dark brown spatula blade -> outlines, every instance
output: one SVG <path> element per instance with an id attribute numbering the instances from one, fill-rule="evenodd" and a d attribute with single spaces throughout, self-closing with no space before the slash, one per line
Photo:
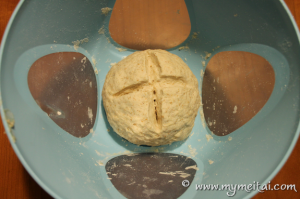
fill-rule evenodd
<path id="1" fill-rule="evenodd" d="M 33 98 L 43 111 L 47 113 L 50 118 L 59 126 L 66 131 L 76 137 L 83 137 L 89 134 L 91 128 L 93 128 L 97 111 L 97 86 L 95 74 L 92 66 L 90 62 L 83 54 L 75 52 L 60 52 L 47 55 L 37 60 L 31 67 L 28 74 L 28 85 Z"/>
<path id="2" fill-rule="evenodd" d="M 185 156 L 181 155 L 165 153 L 143 153 L 131 156 L 125 155 L 116 157 L 107 162 L 105 167 L 107 172 L 108 177 L 119 192 L 127 198 L 132 199 L 139 199 L 143 198 L 152 199 L 156 198 L 171 199 L 177 198 L 185 192 L 189 188 L 182 185 L 182 181 L 187 180 L 192 183 L 197 169 L 195 161 Z"/>
<path id="3" fill-rule="evenodd" d="M 239 51 L 227 51 L 218 53 L 212 57 L 207 66 L 203 79 L 202 92 L 203 112 L 209 129 L 215 134 L 221 136 L 229 134 L 242 126 L 257 114 L 267 102 L 273 90 L 275 82 L 275 74 L 273 68 L 267 60 L 260 56 L 252 53 Z"/>

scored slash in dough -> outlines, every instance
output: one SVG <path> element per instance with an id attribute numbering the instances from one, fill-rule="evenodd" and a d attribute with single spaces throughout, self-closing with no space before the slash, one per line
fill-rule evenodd
<path id="1" fill-rule="evenodd" d="M 175 55 L 163 50 L 146 50 L 133 53 L 113 66 L 108 73 L 106 77 L 102 93 L 103 103 L 109 123 L 117 134 L 131 142 L 138 145 L 143 145 L 156 146 L 169 144 L 175 141 L 183 140 L 188 137 L 194 125 L 194 121 L 200 104 L 200 97 L 198 89 L 198 82 L 195 76 L 182 59 Z"/>

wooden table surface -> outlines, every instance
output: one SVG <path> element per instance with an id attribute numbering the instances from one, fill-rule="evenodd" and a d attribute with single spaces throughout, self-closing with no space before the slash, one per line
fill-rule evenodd
<path id="1" fill-rule="evenodd" d="M 1 122 L 0 129 L 0 155 L 1 159 L 0 168 L 0 199 L 13 198 L 31 199 L 38 198 L 52 198 L 34 181 L 23 167 L 12 149 L 4 131 L 3 126 Z M 298 191 L 298 193 L 291 191 L 269 191 L 257 194 L 254 198 L 258 199 L 271 198 L 300 198 L 300 177 L 299 173 L 300 163 L 300 142 L 298 141 L 289 159 L 281 170 L 271 182 L 272 185 L 279 184 L 295 184 Z M 10 17 L 19 0 L 0 0 L 0 38 L 2 38 L 5 28 Z M 299 27 L 300 25 L 300 0 L 285 0 L 295 18 Z M 150 42 L 148 45 L 156 45 L 160 43 L 164 40 L 155 40 L 151 43 L 152 38 L 148 38 Z M 176 45 L 178 44 L 170 41 L 170 45 Z M 122 38 L 118 38 L 120 42 L 122 42 Z M 184 36 L 179 39 L 184 40 Z M 135 47 L 139 48 L 140 46 Z"/>

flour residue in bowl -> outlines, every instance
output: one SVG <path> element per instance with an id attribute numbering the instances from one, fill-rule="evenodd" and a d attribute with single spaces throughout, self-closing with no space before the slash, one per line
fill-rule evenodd
<path id="1" fill-rule="evenodd" d="M 89 106 L 88 109 L 88 116 L 92 123 L 93 117 L 93 115 L 92 110 Z"/>
<path id="2" fill-rule="evenodd" d="M 89 39 L 87 38 L 83 38 L 85 39 L 77 40 L 72 42 L 73 44 L 73 46 L 75 50 L 79 50 L 78 49 L 80 45 L 81 44 L 89 42 Z"/>
<path id="3" fill-rule="evenodd" d="M 112 12 L 112 8 L 106 7 L 105 7 L 101 9 L 102 15 L 103 13 L 106 17 L 111 10 Z"/>

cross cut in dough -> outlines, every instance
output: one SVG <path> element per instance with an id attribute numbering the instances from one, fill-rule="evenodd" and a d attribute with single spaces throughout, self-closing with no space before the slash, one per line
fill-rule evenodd
<path id="1" fill-rule="evenodd" d="M 133 53 L 113 66 L 107 74 L 102 93 L 104 107 L 107 115 L 107 118 L 114 131 L 122 137 L 135 144 L 140 145 L 158 146 L 173 143 L 171 142 L 183 140 L 188 137 L 194 125 L 194 121 L 200 104 L 200 98 L 197 79 L 187 65 L 178 56 L 163 50 L 147 50 Z"/>

